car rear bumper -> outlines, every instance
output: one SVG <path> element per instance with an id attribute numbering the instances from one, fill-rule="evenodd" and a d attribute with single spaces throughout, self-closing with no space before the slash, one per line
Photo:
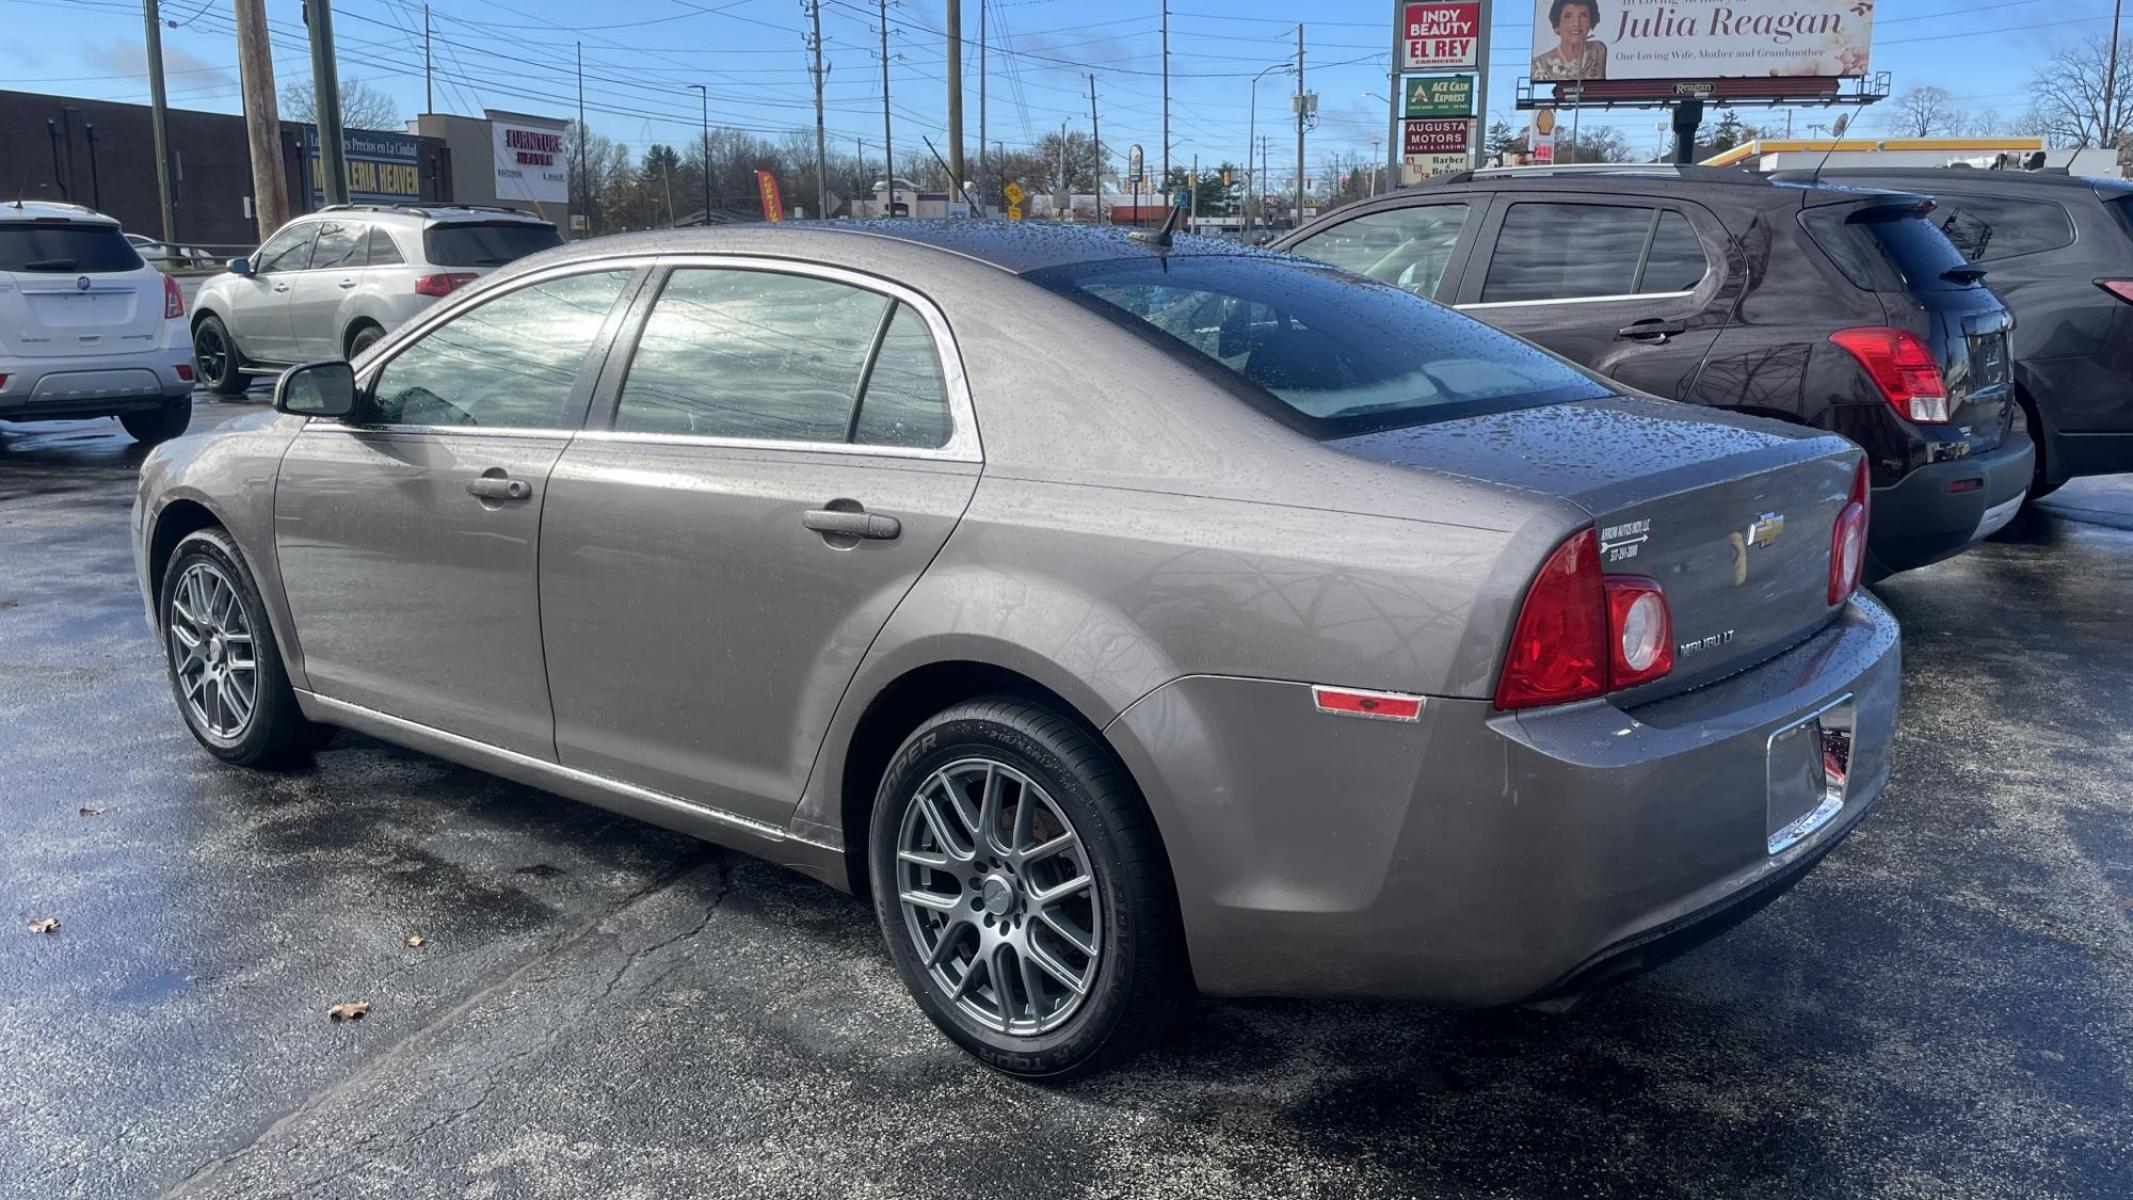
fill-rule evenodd
<path id="1" fill-rule="evenodd" d="M 1518 714 L 1497 713 L 1487 701 L 1428 698 L 1414 723 L 1322 715 L 1302 684 L 1205 675 L 1175 681 L 1129 708 L 1105 732 L 1147 794 L 1170 854 L 1197 982 L 1211 994 L 1402 997 L 1461 1007 L 1507 1004 L 1572 990 L 1679 948 L 1787 886 L 1854 826 L 1882 793 L 1899 692 L 1900 642 L 1894 618 L 1863 592 L 1828 627 L 1786 653 L 1724 681 L 1626 711 L 1602 700 Z M 1775 799 L 1787 786 L 1774 772 L 1784 733 L 1841 704 L 1853 731 L 1848 778 L 1834 808 L 1803 825 Z"/>
<path id="2" fill-rule="evenodd" d="M 0 359 L 0 372 L 7 380 L 0 388 L 0 420 L 38 420 L 105 416 L 154 407 L 192 393 L 193 381 L 180 375 L 180 368 L 191 371 L 190 351 L 183 346 L 133 354 L 90 357 Z"/>
<path id="3" fill-rule="evenodd" d="M 2032 480 L 2035 448 L 2026 433 L 2012 432 L 1999 448 L 1985 454 L 1919 466 L 1891 487 L 1874 489 L 1871 500 L 1869 566 L 1873 578 L 1923 566 L 1954 554 L 1995 531 L 2013 518 Z"/>

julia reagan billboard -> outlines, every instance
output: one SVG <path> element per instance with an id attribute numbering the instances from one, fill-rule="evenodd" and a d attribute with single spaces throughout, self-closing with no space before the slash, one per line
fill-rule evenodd
<path id="1" fill-rule="evenodd" d="M 1858 77 L 1867 72 L 1875 0 L 1536 0 L 1531 77 L 1534 81 L 1744 78 L 1777 76 Z"/>

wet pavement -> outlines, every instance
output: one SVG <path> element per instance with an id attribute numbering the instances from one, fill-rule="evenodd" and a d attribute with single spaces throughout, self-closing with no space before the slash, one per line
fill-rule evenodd
<path id="1" fill-rule="evenodd" d="M 124 530 L 139 453 L 109 421 L 0 428 L 0 1113 L 0 1197 L 865 1196 L 2124 1197 L 2133 1179 L 2133 649 L 2124 629 L 2133 582 L 2133 480 L 2082 481 L 1976 553 L 1879 587 L 1906 629 L 1906 694 L 1893 783 L 1880 810 L 1805 883 L 1729 936 L 1562 1016 L 1288 1002 L 1204 1003 L 1188 1030 L 1157 1052 L 1093 1082 L 1044 1091 L 988 1074 L 939 1038 L 900 989 L 862 903 L 739 855 L 345 733 L 306 770 L 271 775 L 218 766 L 184 732 L 144 625 Z M 202 402 L 195 422 L 209 426 L 249 407 Z M 367 1001 L 365 1020 L 334 1024 L 328 1006 Z"/>

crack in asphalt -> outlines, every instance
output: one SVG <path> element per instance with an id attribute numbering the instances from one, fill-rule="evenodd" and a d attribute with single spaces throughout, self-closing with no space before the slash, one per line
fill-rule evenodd
<path id="1" fill-rule="evenodd" d="M 488 998 L 522 981 L 529 973 L 597 933 L 605 925 L 640 902 L 668 888 L 708 862 L 719 866 L 722 886 L 694 932 L 699 932 L 730 888 L 731 869 L 726 852 L 707 844 L 701 854 L 692 855 L 628 894 L 609 909 L 527 959 L 493 982 L 478 988 L 436 1018 L 397 1039 L 350 1074 L 317 1091 L 261 1129 L 259 1133 L 235 1149 L 199 1164 L 162 1193 L 167 1199 L 191 1194 L 275 1135 L 402 1058 L 410 1046 L 455 1023 L 478 1008 Z M 638 951 L 624 965 L 623 972 L 643 953 Z M 602 998 L 619 982 L 620 972 L 603 993 Z M 661 946 L 679 939 L 669 938 Z"/>

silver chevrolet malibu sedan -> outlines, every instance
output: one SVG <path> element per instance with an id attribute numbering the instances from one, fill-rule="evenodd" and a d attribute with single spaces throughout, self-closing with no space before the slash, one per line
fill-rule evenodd
<path id="1" fill-rule="evenodd" d="M 1148 1044 L 1203 994 L 1403 997 L 1462 1007 L 1567 999 L 1654 962 L 1750 914 L 1798 878 L 1880 798 L 1898 700 L 1898 628 L 1857 584 L 1868 500 L 1861 452 L 1833 435 L 1649 399 L 1402 290 L 1225 242 L 1068 228 L 905 222 L 704 230 L 597 239 L 533 256 L 456 295 L 358 357 L 284 375 L 272 411 L 160 447 L 145 460 L 133 524 L 140 580 L 182 719 L 211 754 L 240 765 L 300 759 L 341 726 L 742 849 L 872 898 L 892 961 L 923 1011 L 955 1042 L 1004 1072 L 1054 1081 L 1090 1071 Z"/>

